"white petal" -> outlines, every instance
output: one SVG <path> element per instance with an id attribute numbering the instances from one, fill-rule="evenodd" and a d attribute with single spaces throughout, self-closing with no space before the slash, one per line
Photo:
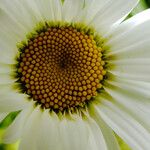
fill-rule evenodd
<path id="1" fill-rule="evenodd" d="M 11 74 L 9 73 L 11 73 L 13 69 L 13 65 L 2 63 L 0 63 L 0 74 L 7 73 Z"/>
<path id="2" fill-rule="evenodd" d="M 88 129 L 87 123 L 80 118 L 76 118 L 76 120 L 72 120 L 65 118 L 64 118 L 60 120 L 56 115 L 57 114 L 50 114 L 48 110 L 46 110 L 42 113 L 42 117 L 38 120 L 40 121 L 39 126 L 40 130 L 37 131 L 37 138 L 35 138 L 36 143 L 37 145 L 37 149 L 35 150 L 42 150 L 40 149 L 48 150 L 52 149 L 59 150 L 71 150 L 69 149 L 76 150 L 87 150 L 89 136 L 87 135 L 89 134 Z"/>
<path id="3" fill-rule="evenodd" d="M 150 55 L 149 49 L 150 43 L 150 39 L 148 38 L 141 38 L 140 40 L 135 42 L 128 45 L 127 45 L 122 46 L 122 48 L 113 48 L 112 44 L 110 47 L 111 51 L 108 55 L 109 57 L 110 55 L 110 60 L 112 60 L 111 57 L 115 56 L 116 58 L 120 60 L 123 59 L 132 59 L 137 58 L 141 59 L 148 58 Z M 114 46 L 118 46 L 116 43 Z M 119 40 L 118 41 L 119 43 Z"/>
<path id="4" fill-rule="evenodd" d="M 38 130 L 40 130 L 39 126 L 41 118 L 41 114 L 43 113 L 41 111 L 38 106 L 32 113 L 26 122 L 25 126 L 24 127 L 23 135 L 22 135 L 19 147 L 19 150 L 37 150 L 37 144 L 36 142 L 38 137 L 37 132 L 38 134 Z"/>
<path id="5" fill-rule="evenodd" d="M 96 15 L 102 8 L 103 10 L 103 8 L 106 4 L 106 2 L 107 4 L 109 0 L 85 0 L 85 6 L 84 11 L 86 12 L 84 17 L 86 18 L 84 18 L 86 23 L 89 24 Z"/>
<path id="6" fill-rule="evenodd" d="M 39 20 L 40 18 L 41 20 L 40 15 L 38 11 L 37 12 L 36 10 L 37 14 L 35 14 L 35 6 L 33 2 L 33 0 L 30 1 L 30 5 L 29 6 L 29 2 L 24 0 L 14 0 L 11 4 L 9 0 L 2 0 L 0 4 L 0 8 L 6 12 L 14 22 L 20 26 L 26 31 L 28 30 L 29 31 L 32 29 Z"/>
<path id="7" fill-rule="evenodd" d="M 110 39 L 106 45 L 110 47 L 111 51 L 108 55 L 109 59 L 109 63 L 110 63 L 115 66 L 113 67 L 115 68 L 111 68 L 110 72 L 120 77 L 126 78 L 129 79 L 142 81 L 149 82 L 150 80 L 149 73 L 150 73 L 149 69 L 150 59 L 150 53 L 149 49 L 150 45 L 150 32 L 149 28 L 150 24 L 150 10 L 147 10 L 143 12 L 128 20 L 123 23 L 114 31 L 113 32 Z"/>
<path id="8" fill-rule="evenodd" d="M 120 149 L 116 138 L 113 131 L 103 120 L 100 115 L 94 107 L 93 109 L 95 110 L 92 110 L 91 114 L 94 120 L 96 121 L 100 128 L 104 137 L 105 141 L 107 144 L 107 146 L 108 150 L 118 150 Z"/>
<path id="9" fill-rule="evenodd" d="M 150 63 L 150 58 L 126 58 L 128 59 L 124 59 L 120 60 L 119 59 L 114 61 L 109 61 L 109 65 L 110 64 L 115 67 L 113 67 L 109 70 L 112 74 L 122 77 L 126 79 L 129 79 L 141 81 L 150 81 L 150 75 L 149 77 L 150 71 L 149 67 Z M 148 54 L 146 52 L 147 56 L 148 57 Z M 150 54 L 149 56 L 150 57 Z"/>
<path id="10" fill-rule="evenodd" d="M 82 118 L 78 117 L 80 118 L 76 118 L 76 120 L 71 120 L 73 121 L 66 119 L 65 119 L 61 122 L 60 127 L 60 136 L 62 143 L 63 150 L 71 150 L 69 149 L 76 150 L 86 150 L 88 146 L 89 132 L 87 125 L 87 123 L 86 122 L 82 120 Z"/>
<path id="11" fill-rule="evenodd" d="M 11 75 L 14 70 L 12 69 L 12 65 L 6 64 L 4 64 L 0 63 L 0 92 L 1 93 L 3 94 L 4 92 L 7 93 L 8 91 L 7 90 L 11 91 L 13 86 L 16 85 L 16 79 Z M 2 91 L 3 89 L 3 92 L 1 92 Z"/>
<path id="12" fill-rule="evenodd" d="M 14 79 L 11 75 L 12 72 L 8 72 L 10 73 L 0 73 L 0 85 L 5 84 L 10 84 L 15 83 L 16 79 Z"/>
<path id="13" fill-rule="evenodd" d="M 1 44 L 0 49 L 0 54 L 1 52 L 0 59 L 0 63 L 13 64 L 15 63 L 15 57 L 16 57 L 18 53 L 17 46 L 16 48 L 17 43 L 25 37 L 24 32 L 18 25 L 19 24 L 15 23 L 2 11 L 0 17 L 0 46 Z"/>
<path id="14" fill-rule="evenodd" d="M 109 28 L 113 27 L 115 25 L 120 23 L 130 12 L 136 5 L 138 2 L 138 0 L 125 0 L 127 1 L 121 0 L 117 0 L 119 1 L 113 0 L 109 0 L 111 1 L 107 1 L 99 11 L 98 11 L 93 19 L 90 24 L 96 28 L 100 33 L 104 33 L 104 32 L 109 30 Z"/>
<path id="15" fill-rule="evenodd" d="M 91 147 L 95 145 L 95 148 L 92 149 L 97 150 L 103 149 L 101 150 L 107 150 L 107 144 L 102 133 L 101 127 L 100 129 L 98 125 L 93 119 L 88 118 L 90 119 L 88 119 L 89 129 L 91 133 L 90 136 L 90 142 L 89 140 Z"/>
<path id="16" fill-rule="evenodd" d="M 55 21 L 61 21 L 62 19 L 62 3 L 61 2 L 63 1 L 59 0 L 54 0 L 52 1 L 53 5 L 52 6 L 55 18 Z"/>
<path id="17" fill-rule="evenodd" d="M 150 144 L 150 135 L 139 123 L 126 113 L 124 112 L 113 104 L 114 103 L 109 102 L 106 100 L 104 100 L 100 106 L 95 108 L 99 111 L 99 112 L 102 117 L 106 122 L 122 139 L 134 150 L 149 150 Z"/>
<path id="18" fill-rule="evenodd" d="M 107 44 L 105 45 L 109 46 L 112 52 L 112 55 L 118 53 L 117 57 L 124 56 L 122 55 L 128 56 L 125 58 L 140 57 L 144 57 L 145 53 L 144 52 L 142 56 L 139 56 L 143 53 L 141 51 L 147 52 L 145 50 L 149 47 L 149 43 L 148 45 L 150 39 L 149 37 L 150 33 L 149 29 L 150 23 L 150 11 L 149 9 L 145 11 L 144 11 L 141 13 L 122 23 L 119 27 L 115 29 L 110 36 Z M 133 54 L 134 52 L 135 56 Z M 148 50 L 147 51 L 148 53 Z"/>
<path id="19" fill-rule="evenodd" d="M 39 126 L 40 130 L 38 132 L 38 137 L 36 142 L 38 149 L 36 150 L 40 150 L 42 149 L 46 150 L 53 149 L 57 150 L 61 149 L 63 150 L 62 143 L 61 138 L 60 140 L 59 129 L 59 123 L 58 118 L 54 116 L 52 117 L 49 112 L 50 111 L 46 110 L 42 113 L 42 118 L 40 120 L 40 124 Z"/>
<path id="20" fill-rule="evenodd" d="M 108 81 L 107 87 L 105 87 L 105 89 L 108 93 L 110 95 L 107 99 L 112 100 L 110 101 L 115 101 L 115 103 L 119 108 L 120 106 L 122 110 L 128 113 L 135 119 L 146 129 L 150 132 L 150 127 L 149 129 L 150 123 L 150 118 L 149 120 L 150 112 L 150 101 L 149 97 L 150 97 L 149 91 L 150 87 L 150 84 L 146 83 L 141 84 L 143 83 L 133 81 L 119 80 L 118 79 L 115 81 Z M 141 91 L 140 89 L 141 87 Z M 147 93 L 146 91 L 147 89 Z"/>
<path id="21" fill-rule="evenodd" d="M 0 113 L 0 122 L 4 120 L 2 119 L 6 119 L 4 118 L 10 113 Z"/>
<path id="22" fill-rule="evenodd" d="M 35 2 L 37 5 L 38 9 L 41 13 L 42 17 L 46 20 L 51 21 L 55 21 L 55 15 L 53 9 L 53 0 L 46 0 L 42 1 L 40 0 L 36 0 Z"/>
<path id="23" fill-rule="evenodd" d="M 28 32 L 32 31 L 36 24 L 42 21 L 45 21 L 45 19 L 49 21 L 61 21 L 62 19 L 62 4 L 61 0 L 46 0 L 42 1 L 38 0 L 14 0 L 11 4 L 9 0 L 2 0 L 0 4 L 0 8 L 7 13 L 10 18 L 20 27 L 25 30 L 26 34 L 28 34 Z M 17 27 L 13 29 L 18 29 Z"/>
<path id="24" fill-rule="evenodd" d="M 43 19 L 46 19 L 48 21 L 61 21 L 62 19 L 62 15 L 61 10 L 62 12 L 62 7 L 61 0 L 51 0 L 47 1 L 49 0 L 44 1 L 36 0 L 21 0 L 21 2 L 27 10 L 31 12 L 32 17 L 36 18 L 35 19 L 36 24 L 35 25 L 40 22 L 42 21 L 46 21 Z"/>
<path id="25" fill-rule="evenodd" d="M 120 36 L 121 36 L 127 32 L 133 29 L 133 28 L 138 26 L 149 20 L 150 20 L 150 9 L 146 9 L 148 10 L 145 10 L 137 14 L 129 19 L 128 19 L 121 23 L 119 27 L 114 29 L 111 34 L 110 36 L 114 36 L 113 37 L 112 41 L 113 40 L 119 37 Z"/>
<path id="26" fill-rule="evenodd" d="M 26 107 L 28 102 L 27 103 L 22 95 L 19 95 L 19 97 L 16 93 L 16 95 L 12 94 L 9 94 L 7 97 L 3 96 L 1 96 L 2 101 L 1 99 L 0 102 L 1 103 L 0 106 L 0 112 L 8 112 L 20 110 Z M 18 96 L 17 97 L 16 99 L 14 96 Z M 17 99 L 18 98 L 20 99 Z"/>
<path id="27" fill-rule="evenodd" d="M 20 0 L 20 1 L 26 10 L 30 12 L 31 17 L 35 19 L 35 22 L 42 21 L 43 21 L 42 15 L 40 11 L 39 10 L 39 6 L 38 8 L 39 4 L 38 6 L 38 0 L 36 3 L 36 0 Z"/>
<path id="28" fill-rule="evenodd" d="M 11 91 L 7 90 L 9 91 L 7 91 L 4 93 L 3 94 L 1 90 L 0 95 L 1 96 L 0 103 L 0 112 L 8 112 L 20 110 L 28 106 L 29 104 L 28 98 L 27 95 L 22 94 Z"/>
<path id="29" fill-rule="evenodd" d="M 13 143 L 14 143 L 18 140 L 19 140 L 22 135 L 22 134 L 24 131 L 24 126 L 28 118 L 31 113 L 32 110 L 33 112 L 33 105 L 31 102 L 31 106 L 28 107 L 22 111 L 18 115 L 11 125 L 6 129 L 3 139 L 3 142 L 8 144 Z"/>
<path id="30" fill-rule="evenodd" d="M 113 80 L 107 80 L 107 84 L 108 83 L 119 88 L 125 89 L 127 91 L 131 92 L 131 96 L 132 94 L 133 92 L 133 95 L 136 95 L 141 98 L 149 99 L 150 95 L 150 83 L 141 81 L 131 80 L 124 79 L 122 78 L 114 77 Z M 106 87 L 107 89 L 107 86 Z"/>
<path id="31" fill-rule="evenodd" d="M 83 8 L 84 2 L 84 0 L 65 0 L 63 6 L 62 10 L 63 20 L 66 21 L 71 21 L 78 17 L 78 15 L 81 15 L 81 12 Z"/>

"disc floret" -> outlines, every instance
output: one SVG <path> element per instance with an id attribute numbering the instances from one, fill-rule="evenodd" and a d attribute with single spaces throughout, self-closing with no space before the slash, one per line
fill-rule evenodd
<path id="1" fill-rule="evenodd" d="M 73 109 L 77 107 L 84 107 L 93 97 L 97 95 L 97 89 L 102 88 L 101 82 L 106 72 L 104 68 L 105 63 L 102 58 L 103 54 L 102 52 L 102 48 L 99 46 L 94 38 L 94 35 L 84 31 L 72 25 L 56 26 L 52 26 L 46 25 L 43 32 L 42 30 L 31 39 L 29 39 L 27 44 L 22 48 L 18 64 L 17 74 L 20 74 L 18 82 L 20 82 L 23 87 L 25 93 L 29 95 L 35 101 L 43 107 L 43 108 L 50 109 L 57 111 L 63 111 L 67 109 Z"/>

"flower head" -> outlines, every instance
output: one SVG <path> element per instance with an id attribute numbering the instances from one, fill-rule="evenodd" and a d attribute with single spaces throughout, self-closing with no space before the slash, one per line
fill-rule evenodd
<path id="1" fill-rule="evenodd" d="M 127 144 L 133 149 L 138 150 L 149 150 L 150 144 L 149 116 L 150 96 L 149 91 L 150 87 L 149 80 L 149 66 L 150 60 L 149 45 L 149 39 L 150 11 L 147 10 L 130 19 L 123 21 L 130 12 L 137 4 L 138 0 L 120 0 L 116 1 L 112 0 L 67 0 L 63 1 L 59 0 L 15 0 L 11 2 L 7 0 L 0 1 L 0 68 L 0 121 L 9 113 L 13 111 L 20 111 L 17 117 L 8 128 L 3 139 L 6 144 L 20 140 L 19 150 L 42 150 L 53 150 L 92 150 L 120 150 L 114 135 L 114 132 L 124 139 Z"/>
<path id="2" fill-rule="evenodd" d="M 105 64 L 102 58 L 102 48 L 97 44 L 93 34 L 86 27 L 84 30 L 76 25 L 66 25 L 68 24 L 53 26 L 50 24 L 45 23 L 43 29 L 45 31 L 40 31 L 30 39 L 27 44 L 20 47 L 20 55 L 18 60 L 18 64 L 16 70 L 16 78 L 18 82 L 22 88 L 22 92 L 28 94 L 32 100 L 36 101 L 43 108 L 48 108 L 56 112 L 73 111 L 80 107 L 84 107 L 86 103 L 93 99 L 93 97 L 97 95 L 97 90 L 102 87 L 101 81 L 103 80 L 103 77 L 106 73 L 104 66 Z M 83 31 L 86 29 L 88 31 Z"/>

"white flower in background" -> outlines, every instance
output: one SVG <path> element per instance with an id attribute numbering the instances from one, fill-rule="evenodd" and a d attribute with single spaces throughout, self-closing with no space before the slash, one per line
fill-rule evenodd
<path id="1" fill-rule="evenodd" d="M 133 150 L 150 150 L 150 66 L 150 10 L 147 10 L 125 21 L 123 21 L 139 1 L 135 0 L 66 0 L 63 2 L 60 0 L 0 0 L 0 104 L 0 122 L 12 111 L 21 111 L 14 121 L 8 128 L 3 139 L 5 143 L 11 143 L 20 140 L 19 150 L 120 150 L 114 135 L 114 132 L 120 136 Z"/>

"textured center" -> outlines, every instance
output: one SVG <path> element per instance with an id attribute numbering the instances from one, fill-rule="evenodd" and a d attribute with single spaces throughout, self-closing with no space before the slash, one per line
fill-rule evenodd
<path id="1" fill-rule="evenodd" d="M 20 81 L 24 87 L 25 91 L 24 92 L 31 96 L 31 98 L 43 107 L 58 111 L 63 111 L 67 109 L 73 109 L 77 107 L 83 107 L 91 98 L 97 94 L 97 89 L 101 88 L 102 86 L 100 82 L 105 74 L 105 70 L 103 69 L 104 61 L 102 61 L 102 57 L 101 48 L 97 46 L 92 35 L 89 35 L 74 28 L 70 26 L 68 27 L 48 27 L 45 32 L 42 32 L 33 39 L 28 42 L 28 44 L 22 51 L 20 58 L 18 73 L 20 74 Z"/>

